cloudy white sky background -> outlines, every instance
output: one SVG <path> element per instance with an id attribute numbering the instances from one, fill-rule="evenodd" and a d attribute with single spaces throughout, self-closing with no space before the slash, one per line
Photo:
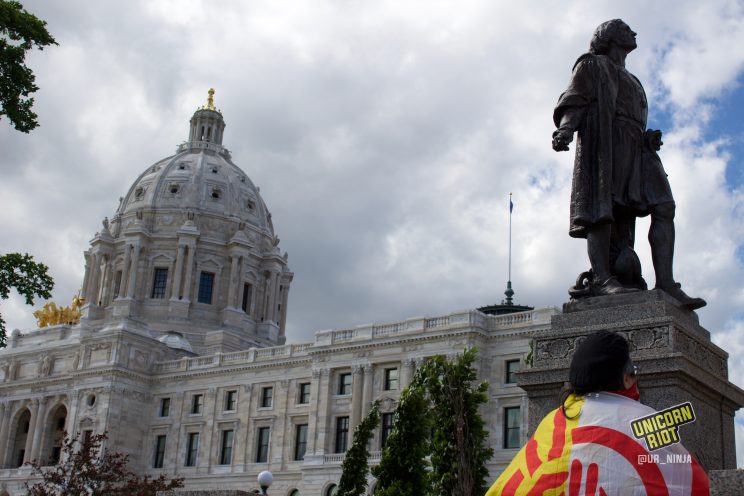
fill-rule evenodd
<path id="1" fill-rule="evenodd" d="M 573 62 L 585 49 L 596 24 L 620 16 L 638 32 L 639 48 L 628 58 L 628 68 L 642 79 L 650 99 L 650 127 L 665 130 L 662 156 L 677 202 L 676 275 L 690 294 L 704 296 L 710 304 L 698 313 L 716 342 L 730 353 L 731 380 L 744 387 L 744 127 L 740 118 L 744 94 L 744 1 L 611 2 L 377 1 L 286 1 L 207 2 L 175 1 L 24 2 L 25 7 L 46 20 L 59 45 L 29 56 L 40 86 L 35 107 L 42 127 L 25 136 L 0 121 L 0 252 L 28 252 L 49 265 L 56 282 L 54 300 L 67 304 L 83 280 L 83 252 L 105 216 L 112 216 L 120 198 L 143 169 L 169 154 L 187 137 L 188 119 L 212 86 L 227 123 L 224 141 L 237 164 L 260 186 L 295 275 L 290 296 L 288 336 L 291 341 L 312 340 L 314 331 L 442 313 L 500 302 L 507 277 L 508 193 L 514 192 L 513 280 L 519 304 L 561 306 L 576 275 L 588 267 L 584 242 L 568 238 L 568 204 L 573 152 L 557 154 L 550 147 L 552 108 L 567 82 Z M 32 309 L 15 297 L 0 304 L 9 328 L 33 328 Z M 638 224 L 638 247 L 649 283 L 654 278 L 645 236 L 647 220 Z M 744 465 L 744 415 L 737 422 L 739 465 Z"/>

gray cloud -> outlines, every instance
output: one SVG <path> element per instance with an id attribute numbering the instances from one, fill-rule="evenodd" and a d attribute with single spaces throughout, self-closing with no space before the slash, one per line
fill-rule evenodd
<path id="1" fill-rule="evenodd" d="M 225 141 L 235 160 L 261 189 L 296 276 L 290 295 L 288 336 L 292 340 L 311 340 L 316 330 L 443 313 L 501 301 L 507 275 L 508 192 L 515 193 L 513 278 L 519 302 L 539 306 L 561 305 L 576 274 L 587 267 L 584 243 L 566 236 L 572 154 L 555 154 L 549 147 L 552 107 L 567 81 L 574 59 L 586 49 L 592 29 L 600 22 L 620 15 L 639 32 L 639 48 L 627 61 L 644 82 L 654 108 L 670 113 L 675 127 L 666 131 L 663 157 L 678 204 L 677 276 L 691 293 L 707 297 L 710 305 L 699 312 L 701 321 L 726 349 L 733 329 L 741 329 L 743 269 L 734 251 L 744 243 L 741 193 L 725 185 L 725 168 L 740 165 L 700 115 L 699 106 L 738 84 L 744 59 L 740 2 L 628 2 L 619 11 L 615 2 L 541 2 L 517 5 L 504 2 L 219 2 L 69 2 L 26 2 L 26 7 L 46 20 L 60 45 L 30 56 L 40 86 L 36 106 L 42 127 L 26 137 L 0 122 L 1 251 L 27 251 L 49 264 L 57 284 L 55 300 L 68 302 L 82 282 L 84 249 L 104 216 L 112 216 L 119 199 L 142 170 L 173 151 L 186 137 L 188 120 L 212 85 L 227 122 Z M 32 328 L 31 310 L 16 299 L 1 304 L 10 327 Z M 744 351 L 731 343 L 732 378 L 742 381 Z M 637 242 L 649 283 L 653 276 L 641 221 Z"/>

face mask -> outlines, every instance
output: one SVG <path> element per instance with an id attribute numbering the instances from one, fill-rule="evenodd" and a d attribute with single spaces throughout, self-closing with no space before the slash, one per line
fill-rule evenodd
<path id="1" fill-rule="evenodd" d="M 626 389 L 622 389 L 610 392 L 630 398 L 638 402 L 640 398 L 640 393 L 638 389 L 637 382 L 636 380 L 630 388 Z"/>

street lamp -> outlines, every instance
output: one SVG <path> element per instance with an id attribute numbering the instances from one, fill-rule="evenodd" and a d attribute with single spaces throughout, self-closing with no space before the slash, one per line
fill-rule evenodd
<path id="1" fill-rule="evenodd" d="M 257 481 L 262 490 L 264 495 L 268 495 L 267 490 L 271 485 L 273 481 L 273 474 L 269 471 L 263 471 L 258 474 Z"/>

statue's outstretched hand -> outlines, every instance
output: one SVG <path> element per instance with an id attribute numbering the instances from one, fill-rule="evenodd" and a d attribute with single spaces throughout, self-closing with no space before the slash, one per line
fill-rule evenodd
<path id="1" fill-rule="evenodd" d="M 569 146 L 573 139 L 573 132 L 566 130 L 559 129 L 554 131 L 552 137 L 552 146 L 555 151 L 569 151 Z"/>
<path id="2" fill-rule="evenodd" d="M 648 148 L 653 151 L 659 151 L 663 144 L 662 137 L 662 130 L 657 130 L 647 129 L 644 135 L 645 141 Z"/>

